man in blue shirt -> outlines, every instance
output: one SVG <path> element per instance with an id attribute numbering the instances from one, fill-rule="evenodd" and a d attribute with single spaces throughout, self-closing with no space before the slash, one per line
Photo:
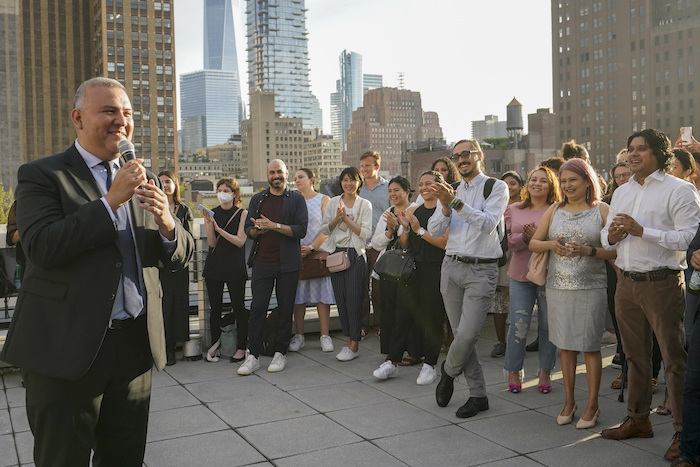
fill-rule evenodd
<path id="1" fill-rule="evenodd" d="M 470 389 L 470 399 L 455 413 L 458 418 L 469 418 L 489 408 L 483 373 L 476 349 L 476 342 L 485 319 L 493 304 L 498 274 L 498 258 L 502 257 L 501 234 L 498 228 L 509 200 L 508 188 L 505 182 L 496 179 L 490 193 L 484 191 L 485 184 L 489 178 L 481 172 L 483 154 L 477 140 L 460 140 L 453 148 L 452 157 L 463 179 L 456 190 L 444 182 L 433 186 L 439 197 L 440 204 L 429 220 L 428 230 L 432 236 L 441 236 L 449 228 L 449 237 L 441 271 L 441 291 L 454 338 L 442 367 L 442 377 L 436 389 L 436 399 L 439 406 L 446 407 L 452 396 L 454 379 L 463 372 Z"/>

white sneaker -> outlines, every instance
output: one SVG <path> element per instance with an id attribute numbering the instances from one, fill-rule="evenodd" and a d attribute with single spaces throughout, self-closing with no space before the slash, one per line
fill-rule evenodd
<path id="1" fill-rule="evenodd" d="M 237 373 L 242 376 L 249 375 L 253 373 L 261 367 L 258 360 L 253 354 L 248 354 L 243 364 L 238 368 Z"/>
<path id="2" fill-rule="evenodd" d="M 295 334 L 291 339 L 288 348 L 289 351 L 297 352 L 298 351 L 305 346 L 305 339 L 304 335 L 300 334 Z"/>
<path id="3" fill-rule="evenodd" d="M 321 335 L 320 340 L 322 352 L 332 352 L 334 349 L 334 347 L 332 339 L 329 335 Z"/>
<path id="4" fill-rule="evenodd" d="M 267 370 L 269 373 L 279 372 L 285 369 L 286 365 L 286 356 L 279 352 L 275 352 L 272 360 Z"/>
<path id="5" fill-rule="evenodd" d="M 336 359 L 340 361 L 350 361 L 358 357 L 359 355 L 359 350 L 358 352 L 354 352 L 351 350 L 346 346 L 345 345 L 337 355 L 336 354 Z"/>
<path id="6" fill-rule="evenodd" d="M 379 379 L 386 379 L 396 377 L 398 373 L 398 368 L 390 361 L 386 361 L 381 364 L 379 368 L 373 372 L 373 376 Z"/>
<path id="7" fill-rule="evenodd" d="M 417 377 L 416 383 L 419 385 L 428 385 L 434 382 L 437 378 L 437 373 L 434 367 L 424 363 L 418 378 Z"/>

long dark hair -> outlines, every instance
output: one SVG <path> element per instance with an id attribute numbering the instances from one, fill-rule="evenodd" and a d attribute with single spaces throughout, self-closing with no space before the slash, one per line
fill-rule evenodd
<path id="1" fill-rule="evenodd" d="M 389 181 L 389 185 L 390 185 L 394 183 L 398 184 L 403 190 L 408 192 L 408 199 L 410 202 L 411 194 L 411 190 L 410 181 L 404 177 L 400 176 L 396 176 Z"/>
<path id="2" fill-rule="evenodd" d="M 448 176 L 446 180 L 448 184 L 450 184 L 461 181 L 462 178 L 456 166 L 452 160 L 446 157 L 442 157 L 437 159 L 432 163 L 431 170 L 435 171 L 436 164 L 441 162 L 445 164 L 448 170 Z"/>
<path id="3" fill-rule="evenodd" d="M 544 171 L 547 177 L 549 184 L 549 189 L 546 201 L 548 205 L 561 201 L 561 195 L 558 176 L 548 167 L 541 165 L 530 172 L 521 191 L 521 198 L 523 201 L 518 206 L 519 209 L 524 209 L 532 206 L 531 196 L 527 188 L 527 186 L 534 173 L 538 171 Z"/>
<path id="4" fill-rule="evenodd" d="M 176 204 L 184 205 L 181 199 L 180 194 L 180 189 L 178 180 L 171 171 L 167 170 L 162 170 L 158 175 L 158 177 L 165 176 L 169 178 L 173 182 L 174 186 L 173 199 Z"/>

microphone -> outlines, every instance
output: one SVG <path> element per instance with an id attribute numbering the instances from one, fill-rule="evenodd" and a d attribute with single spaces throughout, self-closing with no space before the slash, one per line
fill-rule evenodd
<path id="1" fill-rule="evenodd" d="M 134 145 L 131 141 L 124 139 L 119 142 L 118 147 L 119 152 L 127 161 L 135 159 L 135 149 Z"/>

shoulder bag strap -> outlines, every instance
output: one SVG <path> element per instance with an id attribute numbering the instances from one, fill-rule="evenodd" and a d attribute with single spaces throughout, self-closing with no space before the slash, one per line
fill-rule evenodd
<path id="1" fill-rule="evenodd" d="M 237 215 L 241 209 L 239 207 L 229 219 L 223 228 L 224 231 L 229 224 Z M 220 237 L 221 239 L 221 234 L 216 238 L 214 247 L 212 247 L 212 254 L 218 244 Z"/>

